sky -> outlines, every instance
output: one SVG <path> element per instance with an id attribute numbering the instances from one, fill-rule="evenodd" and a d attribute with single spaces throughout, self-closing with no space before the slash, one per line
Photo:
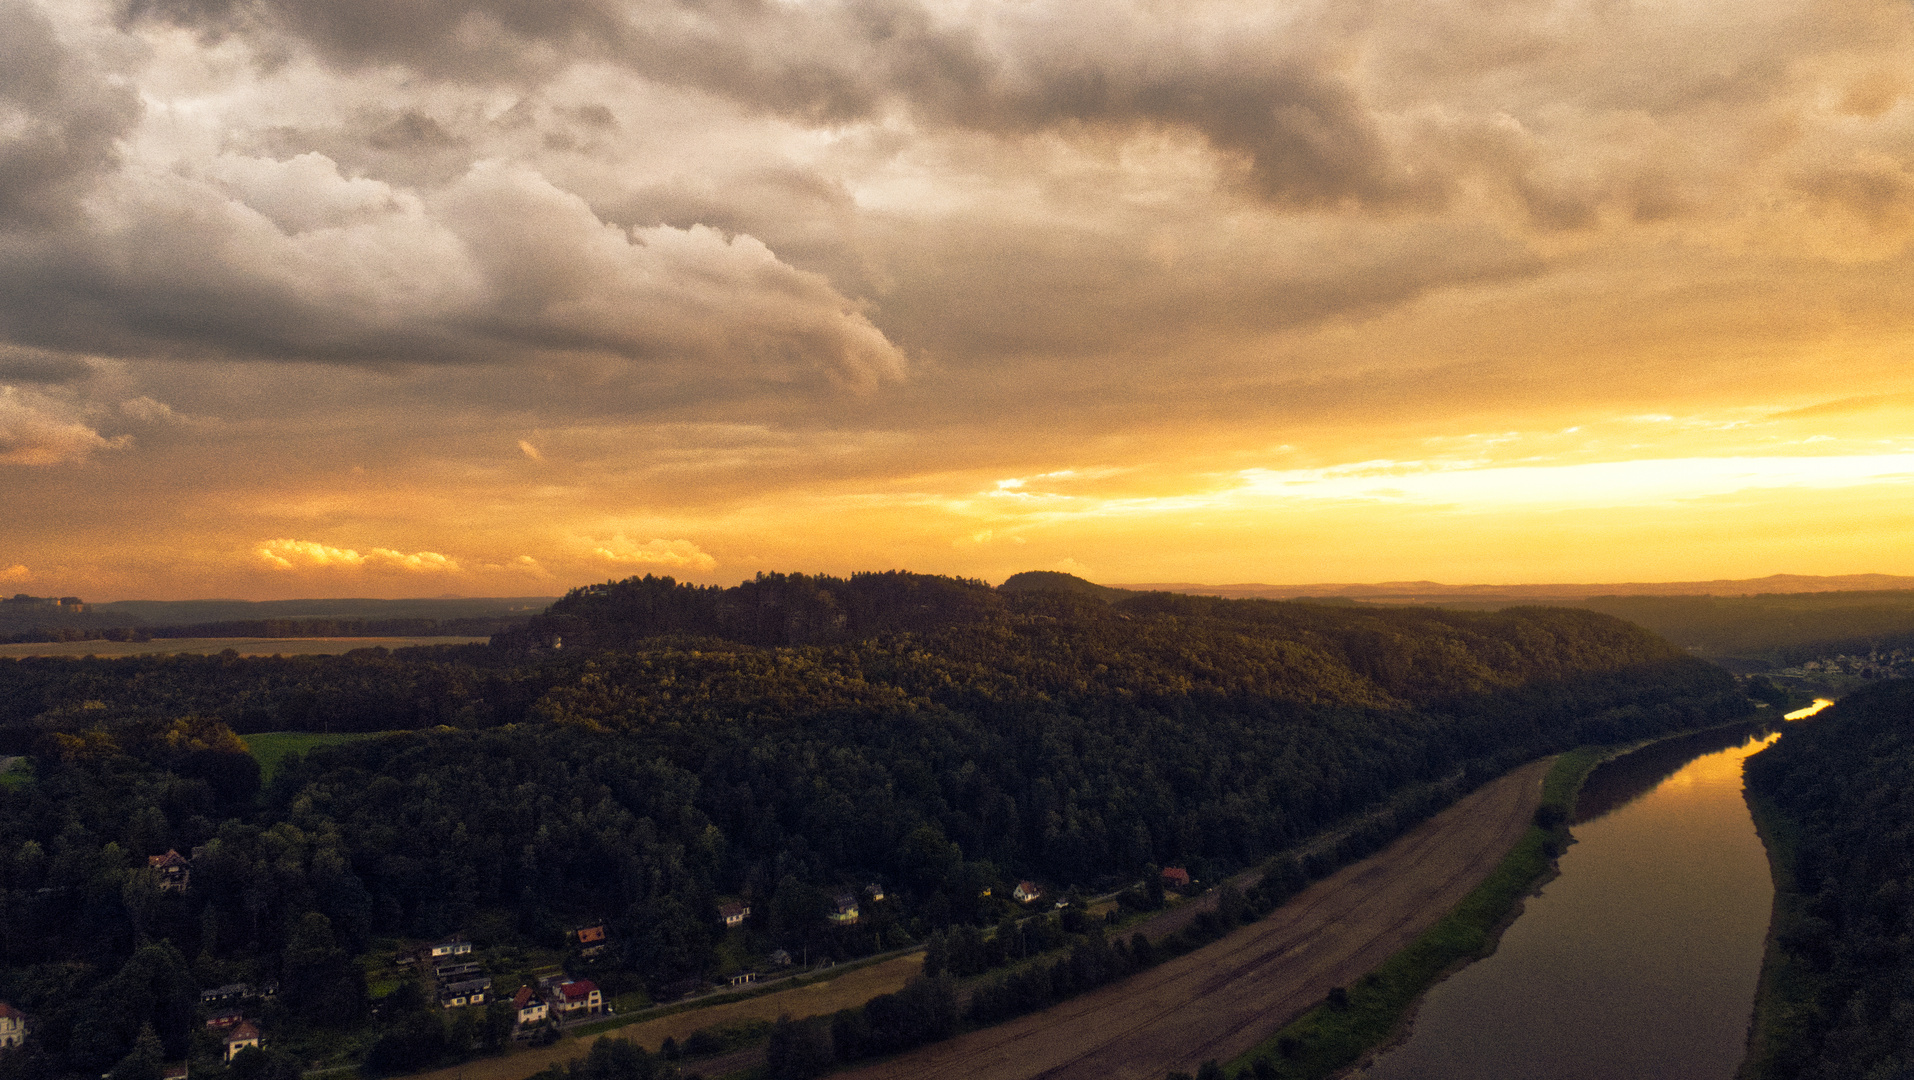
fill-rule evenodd
<path id="1" fill-rule="evenodd" d="M 1024 569 L 1067 570 L 1102 582 L 1653 581 L 1914 570 L 1914 7 L 1905 0 L 1261 0 L 0 0 L 0 591 L 94 598 L 551 595 L 576 585 L 649 572 L 727 585 L 762 571 L 914 570 L 997 580 Z"/>

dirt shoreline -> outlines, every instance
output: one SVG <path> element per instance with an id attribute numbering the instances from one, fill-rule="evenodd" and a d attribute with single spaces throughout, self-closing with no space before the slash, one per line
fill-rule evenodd
<path id="1" fill-rule="evenodd" d="M 1551 762 L 1534 762 L 1482 787 L 1372 856 L 1315 884 L 1271 915 L 1195 952 L 1049 1009 L 839 1076 L 861 1080 L 970 1080 L 1158 1080 L 1169 1069 L 1192 1071 L 1205 1059 L 1232 1060 L 1323 998 L 1330 988 L 1354 982 L 1434 924 L 1489 874 L 1526 831 L 1541 800 L 1541 782 Z"/>

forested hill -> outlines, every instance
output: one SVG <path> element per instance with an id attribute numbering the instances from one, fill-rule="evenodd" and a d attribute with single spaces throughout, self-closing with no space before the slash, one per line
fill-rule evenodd
<path id="1" fill-rule="evenodd" d="M 535 621 L 494 637 L 496 647 L 529 653 L 613 651 L 646 657 L 640 669 L 615 680 L 621 693 L 599 696 L 592 719 L 634 720 L 704 701 L 718 707 L 756 696 L 749 684 L 861 703 L 928 699 L 954 704 L 1040 699 L 1247 701 L 1395 708 L 1676 661 L 1684 654 L 1651 633 L 1612 617 L 1566 609 L 1532 608 L 1493 613 L 1367 608 L 1151 593 L 1109 602 L 1079 593 L 1042 590 L 996 591 L 980 583 L 892 572 L 848 578 L 765 575 L 731 589 L 685 585 L 650 576 L 574 590 Z M 709 651 L 716 642 L 788 649 L 777 656 L 754 651 Z"/>
<path id="2" fill-rule="evenodd" d="M 1038 590 L 1007 593 L 956 579 L 878 573 L 842 579 L 771 575 L 730 590 L 642 578 L 574 591 L 529 627 L 485 645 L 289 658 L 198 657 L 0 661 L 0 753 L 26 753 L 31 768 L 0 783 L 0 996 L 35 1017 L 49 1076 L 99 1076 L 128 1054 L 148 1022 L 172 1055 L 194 1044 L 193 986 L 278 979 L 285 990 L 266 1034 L 280 1046 L 334 1043 L 390 1048 L 382 1069 L 454 1060 L 484 1040 L 418 995 L 392 991 L 374 1018 L 357 962 L 375 939 L 472 932 L 500 981 L 519 977 L 503 957 L 563 948 L 563 929 L 604 921 L 615 947 L 577 967 L 613 994 L 764 967 L 777 949 L 814 958 L 865 955 L 961 925 L 987 925 L 1023 909 L 1004 897 L 1024 878 L 1055 892 L 1116 886 L 1174 864 L 1203 879 L 1257 862 L 1358 813 L 1376 811 L 1337 853 L 1358 856 L 1473 784 L 1551 750 L 1666 733 L 1747 712 L 1732 677 L 1625 622 L 1586 611 L 1519 609 L 1494 614 L 1139 595 L 1115 601 Z M 417 729 L 287 756 L 266 788 L 232 731 L 375 731 Z M 145 861 L 168 850 L 196 852 L 190 893 L 153 892 Z M 878 883 L 887 896 L 853 926 L 830 922 L 833 897 Z M 727 931 L 718 905 L 731 897 L 759 913 Z"/>
<path id="3" fill-rule="evenodd" d="M 1895 680 L 1856 691 L 1812 721 L 1790 726 L 1775 745 L 1748 760 L 1746 775 L 1749 790 L 1778 809 L 1793 858 L 1791 884 L 1783 875 L 1772 932 L 1775 942 L 1764 977 L 1773 995 L 1758 1015 L 1759 1036 L 1747 1075 L 1756 1080 L 1834 1080 L 1851 1077 L 1904 1077 L 1914 1074 L 1914 879 L 1914 680 Z"/>

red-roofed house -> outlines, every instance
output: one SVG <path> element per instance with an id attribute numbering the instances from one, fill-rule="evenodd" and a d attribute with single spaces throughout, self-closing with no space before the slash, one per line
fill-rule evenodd
<path id="1" fill-rule="evenodd" d="M 603 952 L 608 948 L 608 937 L 606 927 L 602 924 L 578 928 L 573 931 L 573 936 L 581 948 L 581 955 L 591 957 Z"/>
<path id="2" fill-rule="evenodd" d="M 739 902 L 729 902 L 722 905 L 720 909 L 721 918 L 727 927 L 731 927 L 741 925 L 751 913 L 751 907 Z"/>
<path id="3" fill-rule="evenodd" d="M 16 1046 L 23 1044 L 25 1034 L 25 1016 L 8 1003 L 0 1002 L 0 1048 Z"/>
<path id="4" fill-rule="evenodd" d="M 259 1048 L 261 1044 L 261 1036 L 257 1028 L 250 1022 L 244 1021 L 229 1031 L 224 1038 L 225 1060 L 230 1061 L 242 1050 L 248 1048 Z"/>
<path id="5" fill-rule="evenodd" d="M 551 988 L 554 998 L 551 1008 L 569 1017 L 583 1013 L 595 1013 L 603 1010 L 603 1001 L 601 992 L 592 981 L 582 979 L 561 983 Z"/>
<path id="6" fill-rule="evenodd" d="M 517 1023 L 521 1025 L 535 1024 L 546 1019 L 549 1014 L 549 1006 L 530 986 L 522 986 L 514 996 L 513 1001 Z"/>
<path id="7" fill-rule="evenodd" d="M 1042 894 L 1041 887 L 1030 881 L 1023 881 L 1018 884 L 1013 892 L 1013 898 L 1020 903 L 1027 903 L 1038 899 Z"/>
<path id="8" fill-rule="evenodd" d="M 1161 882 L 1167 887 L 1182 889 L 1189 887 L 1191 879 L 1185 868 L 1178 867 L 1166 867 L 1161 872 Z"/>

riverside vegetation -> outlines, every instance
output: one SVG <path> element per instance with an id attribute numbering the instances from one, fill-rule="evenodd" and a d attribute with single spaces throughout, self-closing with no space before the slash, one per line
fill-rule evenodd
<path id="1" fill-rule="evenodd" d="M 280 993 L 259 1015 L 270 1049 L 233 1065 L 236 1074 L 338 1063 L 399 1072 L 496 1050 L 510 1035 L 499 1006 L 445 1011 L 380 959 L 405 944 L 463 930 L 504 995 L 537 963 L 558 963 L 632 1002 L 762 963 L 778 947 L 816 960 L 939 941 L 945 968 L 973 965 L 968 934 L 1017 911 L 1006 887 L 1028 877 L 1056 894 L 1118 887 L 1163 864 L 1216 880 L 1413 787 L 1459 791 L 1545 753 L 1661 735 L 1739 714 L 1747 703 L 1731 677 L 1638 628 L 1594 612 L 1533 608 L 1494 613 L 1380 609 L 1147 594 L 1114 601 L 900 573 L 835 578 L 771 575 L 724 590 L 647 577 L 580 589 L 487 645 L 295 658 L 194 657 L 0 661 L 0 753 L 28 756 L 31 780 L 0 787 L 0 995 L 33 1018 L 28 1048 L 0 1058 L 7 1079 L 142 1074 L 151 1058 L 192 1058 L 196 1076 L 222 1071 L 196 1010 L 198 989 L 233 981 L 279 982 Z M 946 1029 L 1032 1008 L 1148 961 L 1133 946 L 1058 919 L 1060 959 L 1011 969 L 953 1015 L 938 977 L 829 1028 L 832 1059 L 890 1051 Z M 285 755 L 268 784 L 237 733 L 402 731 Z M 159 891 L 145 857 L 200 848 L 187 892 Z M 1282 898 L 1290 869 L 1223 907 L 1204 934 Z M 832 896 L 874 882 L 888 893 L 853 926 L 831 922 Z M 1433 805 L 1378 818 L 1334 857 L 1369 852 Z M 564 949 L 565 928 L 603 920 L 614 947 L 588 959 Z M 754 916 L 727 930 L 717 916 L 725 898 L 748 901 Z"/>
<path id="2" fill-rule="evenodd" d="M 1749 759 L 1745 770 L 1750 799 L 1776 870 L 1776 902 L 1749 1060 L 1741 1073 L 1750 1080 L 1831 1080 L 1850 1077 L 1894 1079 L 1914 1074 L 1914 873 L 1914 681 L 1896 680 L 1857 691 L 1811 720 L 1791 726 L 1775 745 Z"/>

